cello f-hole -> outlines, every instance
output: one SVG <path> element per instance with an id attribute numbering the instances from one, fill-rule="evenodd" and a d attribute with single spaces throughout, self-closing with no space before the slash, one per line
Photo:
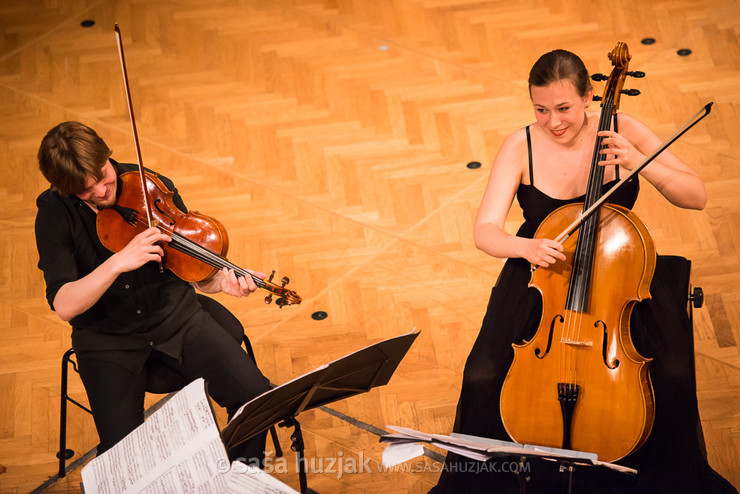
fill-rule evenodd
<path id="1" fill-rule="evenodd" d="M 543 355 L 540 348 L 535 348 L 534 353 L 537 358 L 542 359 L 546 357 L 549 353 L 551 348 L 554 331 L 555 326 L 556 322 L 563 323 L 564 319 L 562 315 L 556 315 L 551 322 L 547 345 L 547 346 L 545 351 Z"/>
<path id="2" fill-rule="evenodd" d="M 604 321 L 599 320 L 594 323 L 594 326 L 598 328 L 600 326 L 602 329 L 602 356 L 604 363 L 606 367 L 612 370 L 616 369 L 620 364 L 619 359 L 615 359 L 610 363 L 607 356 L 608 354 L 608 348 L 609 344 L 608 335 L 608 331 L 606 325 Z"/>

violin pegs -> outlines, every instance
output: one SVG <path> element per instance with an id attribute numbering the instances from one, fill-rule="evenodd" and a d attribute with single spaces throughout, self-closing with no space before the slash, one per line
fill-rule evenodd
<path id="1" fill-rule="evenodd" d="M 604 81 L 608 79 L 608 78 L 606 75 L 598 73 L 591 75 L 591 79 L 598 82 L 599 81 Z"/>
<path id="2" fill-rule="evenodd" d="M 267 281 L 270 282 L 272 282 L 273 278 L 275 274 L 275 270 L 272 270 L 271 274 L 269 276 Z"/>
<path id="3" fill-rule="evenodd" d="M 620 93 L 630 96 L 636 96 L 641 94 L 639 90 L 635 89 L 630 89 L 624 90 L 620 90 Z"/>
<path id="4" fill-rule="evenodd" d="M 283 277 L 281 281 L 282 283 L 282 287 L 285 287 L 290 281 L 290 279 L 286 276 L 287 277 Z"/>
<path id="5" fill-rule="evenodd" d="M 625 73 L 627 74 L 625 75 L 630 76 L 636 78 L 641 78 L 645 77 L 645 73 L 641 71 L 629 71 Z"/>
<path id="6" fill-rule="evenodd" d="M 266 302 L 264 303 L 269 305 L 272 301 L 272 294 L 269 294 L 269 295 L 265 297 L 264 301 Z"/>

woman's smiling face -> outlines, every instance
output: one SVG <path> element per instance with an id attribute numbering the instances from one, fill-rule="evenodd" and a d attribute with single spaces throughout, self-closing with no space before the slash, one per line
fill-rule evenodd
<path id="1" fill-rule="evenodd" d="M 530 93 L 534 108 L 537 125 L 556 142 L 566 146 L 573 143 L 582 130 L 586 121 L 585 112 L 592 99 L 592 92 L 590 91 L 584 96 L 580 96 L 571 82 L 567 79 L 563 79 L 542 87 L 538 86 L 531 86 Z"/>

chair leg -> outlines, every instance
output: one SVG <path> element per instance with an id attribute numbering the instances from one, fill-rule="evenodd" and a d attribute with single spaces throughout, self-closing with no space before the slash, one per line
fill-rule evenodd
<path id="1" fill-rule="evenodd" d="M 69 401 L 89 413 L 93 413 L 89 409 L 72 398 L 68 394 L 68 373 L 69 365 L 72 365 L 75 371 L 77 371 L 76 362 L 71 358 L 74 353 L 74 349 L 70 348 L 64 355 L 62 360 L 61 379 L 60 414 L 60 438 L 59 449 L 56 455 L 59 460 L 58 478 L 64 478 L 66 475 L 66 460 L 70 459 L 74 454 L 72 450 L 66 448 L 66 430 L 67 408 L 67 402 Z"/>
<path id="2" fill-rule="evenodd" d="M 66 460 L 70 458 L 74 453 L 70 450 L 66 450 L 66 427 L 67 405 L 67 397 L 68 365 L 70 361 L 70 357 L 74 353 L 74 349 L 70 349 L 63 355 L 61 373 L 60 420 L 59 449 L 56 456 L 59 460 L 58 478 L 63 478 L 66 474 Z"/>

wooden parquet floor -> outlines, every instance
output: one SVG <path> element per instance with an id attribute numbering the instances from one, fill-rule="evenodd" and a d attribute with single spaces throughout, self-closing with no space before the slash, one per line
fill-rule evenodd
<path id="1" fill-rule="evenodd" d="M 35 198 L 46 186 L 34 159 L 41 138 L 55 123 L 76 119 L 96 128 L 122 162 L 135 160 L 113 30 L 116 21 L 122 28 L 144 163 L 175 180 L 189 207 L 221 220 L 231 237 L 230 259 L 245 267 L 289 275 L 304 304 L 282 310 L 262 304 L 262 297 L 219 298 L 245 323 L 264 373 L 279 384 L 366 345 L 417 328 L 422 333 L 388 385 L 328 407 L 356 421 L 319 409 L 301 415 L 308 457 L 371 457 L 372 474 L 309 473 L 309 486 L 320 492 L 425 492 L 436 482 L 439 456 L 425 457 L 413 472 L 380 472 L 381 451 L 376 432 L 390 423 L 442 434 L 451 431 L 465 359 L 480 327 L 489 292 L 503 263 L 475 249 L 471 229 L 493 157 L 504 136 L 533 119 L 525 87 L 529 67 L 540 54 L 560 46 L 580 54 L 592 72 L 610 70 L 606 55 L 618 40 L 630 44 L 633 68 L 648 76 L 628 83 L 644 93 L 639 98 L 623 98 L 622 109 L 635 114 L 665 137 L 708 101 L 716 102 L 711 116 L 673 147 L 706 181 L 710 200 L 704 212 L 677 210 L 646 185 L 635 209 L 652 231 L 660 253 L 686 256 L 693 261 L 692 283 L 705 289 L 706 305 L 694 312 L 698 397 L 710 464 L 736 485 L 740 485 L 740 167 L 733 154 L 740 137 L 740 1 L 535 0 L 408 0 L 401 2 L 361 0 L 231 0 L 160 2 L 137 0 L 5 1 L 0 4 L 0 242 L 0 466 L 0 493 L 30 492 L 46 482 L 48 492 L 79 492 L 79 467 L 63 480 L 56 480 L 61 356 L 70 345 L 69 328 L 47 307 L 34 239 Z M 98 443 L 92 421 L 83 411 L 70 410 L 69 443 L 78 458 Z M 86 400 L 77 376 L 71 379 L 71 396 Z M 512 232 L 522 220 L 516 207 L 506 223 Z M 297 488 L 294 467 L 277 476 Z M 329 317 L 318 322 L 309 316 L 320 309 Z M 484 164 L 479 170 L 465 168 L 470 160 Z M 288 450 L 287 432 L 281 429 L 283 447 Z"/>

